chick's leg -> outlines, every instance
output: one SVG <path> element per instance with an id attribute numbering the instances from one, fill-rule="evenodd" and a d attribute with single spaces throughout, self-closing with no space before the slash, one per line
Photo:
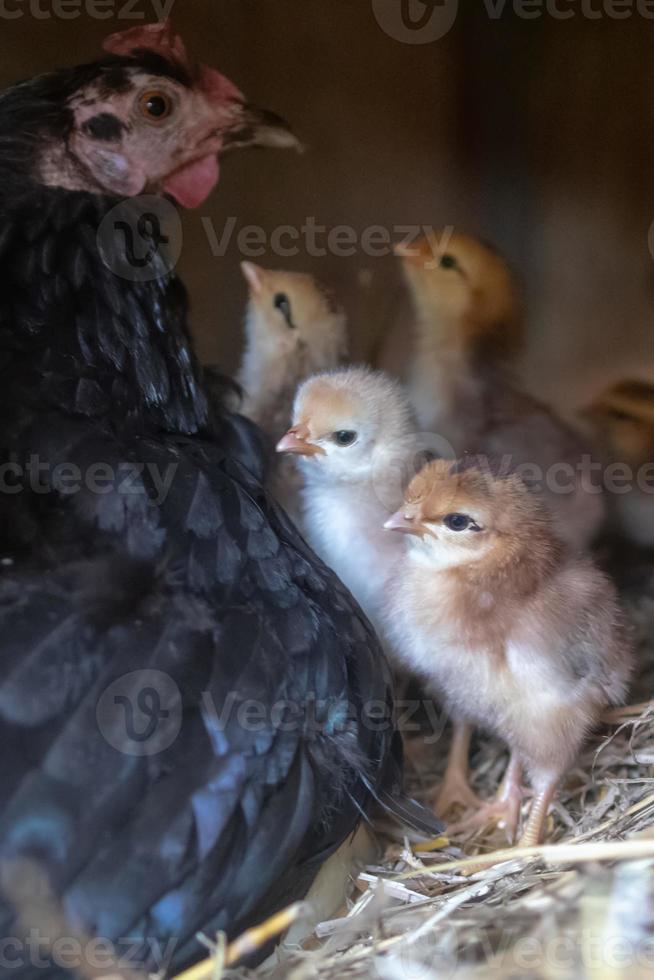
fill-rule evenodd
<path id="1" fill-rule="evenodd" d="M 522 776 L 523 767 L 521 759 L 516 753 L 512 753 L 504 776 L 496 797 L 496 803 L 499 808 L 499 817 L 498 826 L 506 830 L 510 841 L 515 841 L 517 834 L 520 817 L 520 809 L 523 797 Z"/>
<path id="2" fill-rule="evenodd" d="M 541 842 L 546 821 L 548 809 L 560 780 L 558 775 L 534 781 L 534 795 L 527 822 L 518 846 L 527 847 L 535 846 Z"/>
<path id="3" fill-rule="evenodd" d="M 434 809 L 437 815 L 443 817 L 455 807 L 459 806 L 465 809 L 477 809 L 483 806 L 483 801 L 474 793 L 469 784 L 469 750 L 472 732 L 472 726 L 456 721 L 453 725 L 453 735 L 446 769 L 442 783 L 434 803 Z"/>

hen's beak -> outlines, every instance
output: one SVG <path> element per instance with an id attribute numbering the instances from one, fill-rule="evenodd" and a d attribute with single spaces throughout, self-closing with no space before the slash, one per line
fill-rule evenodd
<path id="1" fill-rule="evenodd" d="M 294 149 L 301 153 L 304 147 L 294 134 L 286 121 L 273 112 L 255 107 L 246 103 L 241 103 L 231 127 L 224 135 L 223 152 L 230 150 L 256 146 L 283 149 Z"/>
<path id="2" fill-rule="evenodd" d="M 391 516 L 383 525 L 385 529 L 397 531 L 407 534 L 412 534 L 422 536 L 424 532 L 422 525 L 414 516 L 407 512 L 406 508 L 401 508 Z"/>
<path id="3" fill-rule="evenodd" d="M 307 426 L 302 423 L 291 428 L 276 445 L 276 451 L 282 453 L 288 453 L 300 455 L 309 456 L 320 454 L 325 454 L 324 449 L 317 444 L 309 442 L 310 431 Z"/>

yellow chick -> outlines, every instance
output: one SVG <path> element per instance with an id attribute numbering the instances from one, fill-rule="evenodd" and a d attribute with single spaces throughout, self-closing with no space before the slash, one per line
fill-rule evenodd
<path id="1" fill-rule="evenodd" d="M 442 816 L 456 803 L 477 807 L 477 813 L 451 828 L 461 832 L 497 820 L 514 836 L 519 823 L 523 767 L 529 774 L 535 795 L 521 841 L 526 847 L 541 840 L 548 807 L 561 778 L 573 763 L 585 739 L 607 706 L 623 702 L 631 669 L 631 651 L 612 582 L 586 557 L 572 555 L 556 535 L 549 511 L 515 474 L 500 476 L 486 458 L 477 457 L 454 463 L 442 460 L 427 465 L 410 483 L 403 506 L 386 522 L 386 529 L 406 535 L 408 547 L 396 578 L 387 589 L 387 620 L 396 653 L 441 696 L 455 724 L 455 737 L 445 779 L 436 807 Z M 501 736 L 511 750 L 510 764 L 495 802 L 480 804 L 467 783 L 467 748 L 472 725 Z"/>
<path id="2" fill-rule="evenodd" d="M 625 484 L 621 479 L 616 491 L 607 494 L 611 515 L 620 532 L 631 541 L 643 547 L 654 547 L 654 385 L 641 381 L 622 381 L 606 391 L 581 413 L 592 428 L 598 441 L 600 452 L 606 464 L 624 464 L 630 474 Z"/>
<path id="3" fill-rule="evenodd" d="M 505 459 L 508 467 L 522 466 L 523 475 L 539 486 L 553 513 L 561 535 L 572 547 L 585 547 L 596 535 L 606 514 L 600 488 L 584 481 L 584 461 L 591 457 L 582 439 L 546 406 L 517 389 L 507 364 L 522 342 L 521 310 L 513 278 L 504 259 L 494 249 L 467 235 L 452 232 L 422 239 L 408 251 L 399 252 L 416 313 L 416 340 L 411 371 L 410 393 L 421 428 L 443 435 L 450 442 L 455 457 L 467 452 L 480 452 Z"/>

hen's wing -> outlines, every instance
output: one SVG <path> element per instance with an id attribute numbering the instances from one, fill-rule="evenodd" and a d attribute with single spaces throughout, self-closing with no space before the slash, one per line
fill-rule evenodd
<path id="1" fill-rule="evenodd" d="M 0 593 L 0 738 L 3 772 L 0 836 L 4 861 L 28 856 L 39 860 L 74 929 L 112 939 L 135 937 L 147 964 L 153 966 L 152 940 L 174 944 L 173 962 L 177 966 L 199 951 L 192 938 L 198 929 L 238 931 L 269 904 L 302 894 L 321 861 L 353 829 L 373 794 L 381 792 L 392 741 L 389 674 L 371 630 L 348 593 L 316 558 L 245 466 L 215 443 L 182 437 L 119 437 L 90 423 L 55 416 L 42 419 L 24 440 L 41 461 L 45 492 L 24 489 L 11 503 L 15 535 L 5 538 Z M 56 465 L 64 460 L 81 474 L 79 488 L 67 493 Z M 100 491 L 88 475 L 100 462 L 114 478 Z M 242 458 L 249 457 L 248 430 L 235 423 L 229 439 L 244 440 Z M 388 706 L 388 723 L 367 717 L 381 704 Z M 11 929 L 12 909 L 4 907 L 3 927 Z"/>

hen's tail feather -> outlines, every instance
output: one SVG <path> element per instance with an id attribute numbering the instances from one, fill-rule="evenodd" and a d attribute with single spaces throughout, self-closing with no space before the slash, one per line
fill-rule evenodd
<path id="1" fill-rule="evenodd" d="M 391 794 L 383 789 L 379 794 L 379 802 L 384 809 L 388 813 L 399 823 L 406 826 L 415 831 L 428 837 L 435 837 L 442 834 L 445 826 L 429 808 L 403 793 Z"/>
<path id="2" fill-rule="evenodd" d="M 377 804 L 399 824 L 428 837 L 440 836 L 444 829 L 444 824 L 435 815 L 432 810 L 407 795 L 402 788 L 402 747 L 401 736 L 396 732 L 393 739 L 393 749 L 388 757 L 385 776 L 378 788 L 362 772 L 361 777 L 368 791 Z"/>

